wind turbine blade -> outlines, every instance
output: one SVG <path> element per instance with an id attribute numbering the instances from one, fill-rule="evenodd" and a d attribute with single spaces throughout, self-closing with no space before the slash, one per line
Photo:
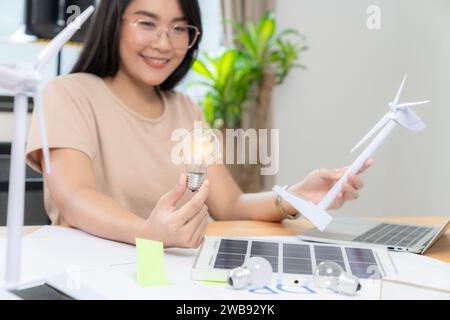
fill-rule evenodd
<path id="1" fill-rule="evenodd" d="M 410 108 L 406 107 L 404 110 L 397 112 L 396 117 L 396 121 L 402 126 L 414 132 L 419 132 L 425 129 L 426 125 L 420 118 L 417 114 L 413 112 Z"/>
<path id="2" fill-rule="evenodd" d="M 406 81 L 407 79 L 408 74 L 407 73 L 404 77 L 399 90 L 397 93 L 397 94 L 393 103 L 395 105 L 397 105 L 399 101 L 401 95 Z"/>
<path id="3" fill-rule="evenodd" d="M 46 128 L 45 114 L 40 91 L 36 88 L 33 99 L 34 99 L 34 106 L 36 109 L 38 115 L 40 131 L 40 137 L 42 145 L 42 150 L 44 158 L 45 169 L 48 175 L 51 173 L 50 156 L 49 148 L 48 143 L 48 138 Z"/>
<path id="4" fill-rule="evenodd" d="M 398 108 L 402 108 L 409 107 L 418 106 L 426 104 L 427 104 L 431 101 L 427 100 L 429 101 L 414 102 L 408 103 L 404 103 L 397 105 Z"/>
<path id="5" fill-rule="evenodd" d="M 41 70 L 46 67 L 49 62 L 55 57 L 62 48 L 73 36 L 81 27 L 87 20 L 95 10 L 94 6 L 91 6 L 81 14 L 69 25 L 56 36 L 41 52 L 36 59 L 34 67 L 37 69 Z"/>
<path id="6" fill-rule="evenodd" d="M 370 138 L 384 127 L 389 121 L 391 116 L 391 112 L 388 112 L 370 131 L 351 151 L 351 153 L 352 153 L 362 146 L 365 142 L 367 142 Z"/>
<path id="7" fill-rule="evenodd" d="M 17 71 L 13 69 L 0 65 L 0 86 L 5 89 L 13 91 L 17 89 L 17 85 L 23 80 L 23 76 Z"/>
<path id="8" fill-rule="evenodd" d="M 320 230 L 324 231 L 331 222 L 333 220 L 332 216 L 327 213 L 326 210 L 317 206 L 311 201 L 302 199 L 302 198 L 295 194 L 290 192 L 279 186 L 274 186 L 273 190 L 286 201 L 289 203 L 314 225 Z"/>

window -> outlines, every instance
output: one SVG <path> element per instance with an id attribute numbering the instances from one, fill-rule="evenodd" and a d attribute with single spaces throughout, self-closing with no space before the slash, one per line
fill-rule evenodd
<path id="1" fill-rule="evenodd" d="M 201 6 L 203 25 L 203 37 L 200 49 L 200 54 L 203 52 L 215 52 L 219 50 L 221 46 L 223 37 L 222 19 L 220 5 L 220 0 L 199 0 L 200 6 Z M 197 103 L 204 95 L 205 89 L 199 86 L 190 86 L 189 83 L 200 79 L 200 77 L 193 72 L 190 72 L 179 88 L 179 90 L 187 94 Z"/>
<path id="2" fill-rule="evenodd" d="M 220 0 L 199 0 L 202 12 L 202 17 L 204 26 L 204 30 L 203 41 L 201 46 L 201 50 L 210 51 L 214 51 L 218 50 L 221 44 L 223 31 L 220 4 Z"/>

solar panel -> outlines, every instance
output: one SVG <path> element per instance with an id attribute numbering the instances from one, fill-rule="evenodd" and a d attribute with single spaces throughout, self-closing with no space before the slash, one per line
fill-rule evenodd
<path id="1" fill-rule="evenodd" d="M 266 258 L 271 264 L 275 273 L 295 274 L 304 275 L 312 275 L 317 265 L 324 261 L 333 261 L 337 263 L 345 270 L 360 278 L 365 279 L 369 278 L 376 272 L 380 274 L 378 265 L 372 249 L 347 247 L 317 244 L 301 244 L 277 242 L 270 242 L 250 240 L 239 240 L 221 239 L 215 258 L 213 266 L 218 269 L 233 269 L 243 265 L 247 257 L 252 257 L 256 256 Z"/>
<path id="2" fill-rule="evenodd" d="M 268 260 L 272 266 L 274 272 L 278 272 L 278 263 L 279 251 L 279 247 L 277 243 L 257 242 L 253 242 L 251 248 L 250 253 L 250 257 L 262 257 Z"/>
<path id="3" fill-rule="evenodd" d="M 311 263 L 311 253 L 309 245 L 305 245 L 289 244 L 285 243 L 283 246 L 283 272 L 289 274 L 312 274 L 313 271 Z"/>

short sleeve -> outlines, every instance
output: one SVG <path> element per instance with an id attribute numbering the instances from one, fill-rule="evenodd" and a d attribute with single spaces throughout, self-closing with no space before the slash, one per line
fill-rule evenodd
<path id="1" fill-rule="evenodd" d="M 57 78 L 49 83 L 44 89 L 42 94 L 45 113 L 46 129 L 48 137 L 49 149 L 59 148 L 74 149 L 84 153 L 93 160 L 97 147 L 97 141 L 94 118 L 89 100 L 76 83 L 71 84 L 67 79 L 61 78 Z M 37 152 L 42 150 L 42 145 L 40 137 L 39 118 L 36 109 L 32 116 L 29 132 L 26 152 L 28 165 L 36 171 L 42 173 L 41 164 L 38 160 Z"/>
<path id="2" fill-rule="evenodd" d="M 206 128 L 210 128 L 210 127 L 205 118 L 203 110 L 198 104 L 193 101 L 190 97 L 186 96 L 186 100 L 187 99 L 190 106 L 194 112 L 195 121 L 199 121 L 203 123 L 203 127 Z"/>

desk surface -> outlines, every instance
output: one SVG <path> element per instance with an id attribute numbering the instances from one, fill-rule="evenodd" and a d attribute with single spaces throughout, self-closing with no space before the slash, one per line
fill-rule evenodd
<path id="1" fill-rule="evenodd" d="M 281 223 L 271 223 L 251 221 L 246 221 L 214 222 L 209 225 L 207 235 L 212 236 L 224 236 L 228 237 L 235 236 L 247 237 L 258 236 L 291 236 L 311 228 L 311 224 L 304 219 L 293 221 L 287 220 Z M 445 234 L 426 252 L 425 256 L 437 259 L 450 264 L 450 227 Z M 396 223 L 414 224 L 428 226 L 439 227 L 448 220 L 448 217 L 397 217 L 393 218 L 387 218 L 377 219 L 389 222 Z M 33 232 L 40 227 L 24 227 L 24 234 L 28 234 Z M 6 228 L 2 227 L 0 230 L 0 238 L 6 237 Z"/>

